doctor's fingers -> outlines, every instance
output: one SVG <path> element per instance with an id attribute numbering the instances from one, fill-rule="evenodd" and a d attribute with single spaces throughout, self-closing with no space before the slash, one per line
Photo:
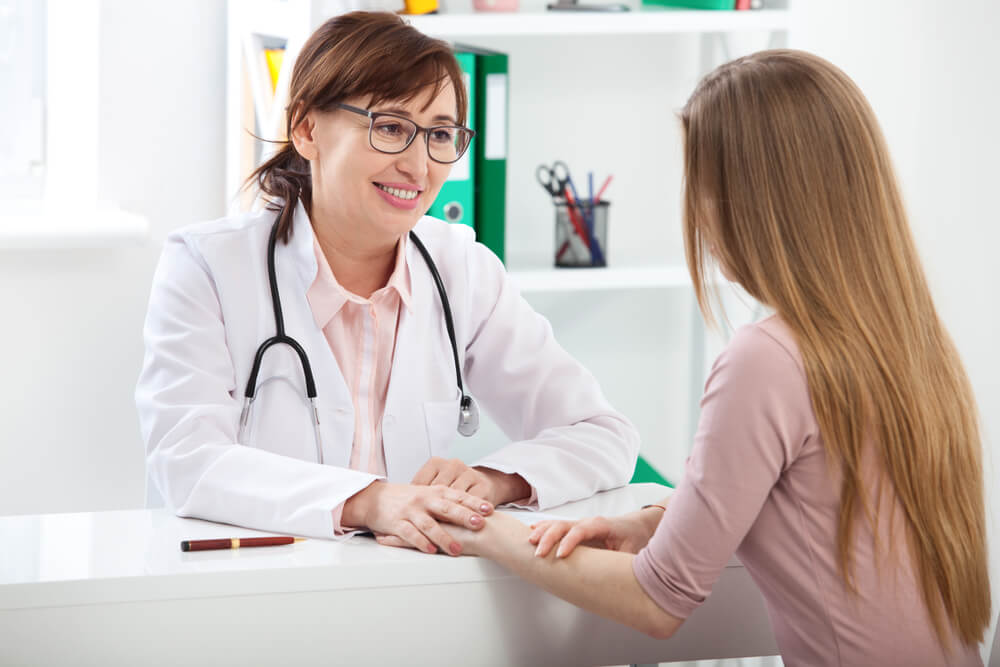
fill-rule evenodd
<path id="1" fill-rule="evenodd" d="M 392 533 L 376 538 L 378 542 L 392 546 L 409 546 L 425 553 L 432 554 L 436 553 L 440 545 L 436 545 L 415 523 L 407 520 L 401 520 L 394 524 Z M 388 538 L 396 538 L 395 541 Z"/>
<path id="2" fill-rule="evenodd" d="M 415 527 L 425 538 L 429 540 L 445 553 L 456 556 L 460 554 L 462 549 L 460 543 L 456 540 L 429 514 L 422 512 L 417 512 L 410 516 L 408 523 Z M 399 536 L 413 543 L 408 530 L 405 535 L 403 532 L 396 532 Z"/>
<path id="3" fill-rule="evenodd" d="M 456 464 L 457 459 L 447 460 L 440 457 L 431 457 L 418 471 L 412 480 L 410 484 L 419 485 L 430 485 L 434 483 L 442 484 L 442 481 L 434 482 L 438 478 L 446 478 L 450 470 L 450 477 L 446 485 L 461 473 Z"/>
<path id="4" fill-rule="evenodd" d="M 469 468 L 449 484 L 450 487 L 459 491 L 466 492 L 476 496 L 486 498 L 492 496 L 492 484 L 490 479 L 481 471 Z"/>
<path id="5" fill-rule="evenodd" d="M 461 504 L 443 498 L 439 500 L 432 500 L 427 507 L 427 511 L 437 519 L 446 522 L 475 530 L 481 529 L 485 523 L 482 515 Z"/>
<path id="6" fill-rule="evenodd" d="M 429 484 L 447 486 L 454 488 L 460 488 L 456 483 L 463 479 L 473 475 L 481 474 L 471 468 L 461 460 L 457 459 L 451 459 L 444 462 L 438 469 L 436 474 Z M 463 486 L 460 490 L 467 490 L 471 483 Z"/>
<path id="7" fill-rule="evenodd" d="M 376 541 L 379 545 L 401 548 L 405 548 L 416 549 L 413 545 L 399 537 L 395 535 L 389 535 L 381 534 L 376 536 Z"/>
<path id="8" fill-rule="evenodd" d="M 428 501 L 428 507 L 436 507 L 440 514 L 448 504 L 457 505 L 482 516 L 487 516 L 493 513 L 494 507 L 490 501 L 486 500 L 484 496 L 472 494 L 467 492 L 449 487 L 427 487 Z"/>

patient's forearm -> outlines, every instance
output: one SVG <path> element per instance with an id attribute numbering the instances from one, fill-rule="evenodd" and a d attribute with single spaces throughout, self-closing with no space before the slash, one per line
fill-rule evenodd
<path id="1" fill-rule="evenodd" d="M 527 528 L 504 530 L 502 539 L 485 539 L 481 550 L 485 556 L 500 563 L 523 578 L 580 607 L 635 628 L 655 637 L 664 638 L 670 637 L 683 621 L 663 611 L 641 588 L 632 570 L 633 554 L 578 546 L 569 557 L 556 559 L 554 550 L 545 558 L 534 556 L 534 546 L 527 542 Z"/>

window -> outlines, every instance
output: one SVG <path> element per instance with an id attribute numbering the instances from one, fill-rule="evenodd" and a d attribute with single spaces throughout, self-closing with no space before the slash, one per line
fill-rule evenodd
<path id="1" fill-rule="evenodd" d="M 45 153 L 44 133 L 46 76 L 46 0 L 0 0 L 0 88 L 4 99 L 0 107 L 0 199 L 36 199 L 42 197 Z"/>

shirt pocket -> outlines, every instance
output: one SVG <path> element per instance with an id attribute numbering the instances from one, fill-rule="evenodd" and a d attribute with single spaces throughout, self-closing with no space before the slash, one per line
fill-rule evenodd
<path id="1" fill-rule="evenodd" d="M 460 397 L 452 400 L 444 401 L 424 402 L 424 410 L 427 434 L 431 455 L 441 457 L 450 457 L 453 443 L 456 437 L 459 418 Z"/>

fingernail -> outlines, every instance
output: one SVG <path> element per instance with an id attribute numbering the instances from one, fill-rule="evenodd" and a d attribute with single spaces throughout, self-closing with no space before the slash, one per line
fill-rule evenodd
<path id="1" fill-rule="evenodd" d="M 490 513 L 488 512 L 492 511 L 492 508 L 488 503 L 484 503 L 480 505 L 480 510 L 485 513 Z"/>
<path id="2" fill-rule="evenodd" d="M 539 545 L 534 553 L 535 556 L 539 556 L 540 554 L 541 549 L 541 545 Z"/>
<path id="3" fill-rule="evenodd" d="M 450 552 L 454 555 L 459 555 L 461 552 L 461 545 L 456 542 L 451 544 L 449 548 Z"/>
<path id="4" fill-rule="evenodd" d="M 471 515 L 469 521 L 471 525 L 476 526 L 481 525 L 483 520 L 479 515 Z"/>
<path id="5" fill-rule="evenodd" d="M 564 556 L 561 547 L 556 551 L 556 558 L 563 558 Z"/>

